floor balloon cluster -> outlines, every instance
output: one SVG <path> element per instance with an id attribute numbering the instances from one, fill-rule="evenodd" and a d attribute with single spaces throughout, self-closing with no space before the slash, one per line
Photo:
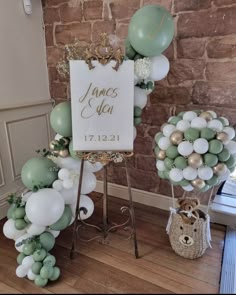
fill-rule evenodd
<path id="1" fill-rule="evenodd" d="M 3 230 L 5 236 L 15 241 L 15 247 L 18 252 L 17 261 L 19 265 L 16 270 L 16 275 L 21 278 L 26 277 L 30 280 L 34 281 L 37 286 L 43 287 L 47 285 L 48 281 L 56 281 L 60 275 L 60 269 L 56 266 L 56 258 L 49 252 L 54 248 L 55 238 L 77 218 L 86 219 L 92 215 L 94 210 L 94 203 L 87 195 L 95 189 L 96 179 L 94 173 L 102 169 L 103 165 L 98 162 L 92 164 L 86 160 L 84 167 L 84 171 L 80 202 L 79 206 L 86 209 L 79 216 L 75 216 L 78 186 L 81 162 L 80 155 L 73 150 L 71 108 L 70 102 L 62 102 L 55 106 L 50 115 L 50 123 L 53 130 L 57 133 L 54 140 L 49 144 L 50 150 L 38 151 L 38 156 L 27 161 L 21 170 L 21 179 L 28 191 L 22 195 L 14 194 L 9 199 L 10 207 L 7 214 L 8 220 L 4 225 Z M 167 74 L 169 70 L 169 60 L 161 53 L 169 46 L 174 34 L 174 26 L 172 17 L 166 9 L 158 5 L 147 5 L 136 12 L 130 21 L 128 37 L 125 42 L 126 52 L 126 58 L 134 60 L 135 75 L 134 88 L 134 140 L 136 136 L 136 126 L 141 124 L 142 109 L 147 105 L 147 96 L 154 88 L 154 81 L 162 80 Z M 67 66 L 64 72 L 68 73 Z"/>

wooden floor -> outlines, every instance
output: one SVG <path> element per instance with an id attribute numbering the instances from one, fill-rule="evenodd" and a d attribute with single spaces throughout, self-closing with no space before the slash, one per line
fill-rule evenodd
<path id="1" fill-rule="evenodd" d="M 218 293 L 222 259 L 222 253 L 224 245 L 225 227 L 218 225 L 212 225 L 212 249 L 207 250 L 203 257 L 196 260 L 188 260 L 176 255 L 171 248 L 165 229 L 169 213 L 157 209 L 137 204 L 135 207 L 139 250 L 141 258 L 136 260 L 133 255 L 132 241 L 123 240 L 126 234 L 122 231 L 110 234 L 110 245 L 102 245 L 97 242 L 84 243 L 80 242 L 76 245 L 79 253 L 71 262 L 69 258 L 69 250 L 71 243 L 72 226 L 63 231 L 57 239 L 56 245 L 52 252 L 56 257 L 58 265 L 61 269 L 61 277 L 56 283 L 50 283 L 43 289 L 37 288 L 29 279 L 20 279 L 16 277 L 15 270 L 17 266 L 16 259 L 17 254 L 12 240 L 8 240 L 0 233 L 0 293 L 69 293 L 95 293 L 99 294 L 106 293 L 142 293 L 146 294 L 193 293 L 197 294 L 210 293 Z M 124 218 L 119 211 L 120 206 L 124 205 L 124 201 L 111 197 L 109 205 L 110 220 L 121 222 Z M 93 197 L 96 203 L 96 211 L 92 219 L 98 221 L 101 214 L 100 195 L 96 194 Z"/>

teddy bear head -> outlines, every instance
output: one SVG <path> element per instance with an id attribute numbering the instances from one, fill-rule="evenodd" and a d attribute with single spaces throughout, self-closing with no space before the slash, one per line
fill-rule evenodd
<path id="1" fill-rule="evenodd" d="M 191 212 L 195 210 L 199 207 L 200 203 L 199 199 L 197 198 L 187 198 L 183 197 L 185 198 L 181 198 L 177 200 L 177 202 L 179 206 L 180 210 L 189 211 Z"/>

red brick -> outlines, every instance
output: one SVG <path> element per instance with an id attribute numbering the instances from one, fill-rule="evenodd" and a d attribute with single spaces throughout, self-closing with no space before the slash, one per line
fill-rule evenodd
<path id="1" fill-rule="evenodd" d="M 83 7 L 84 16 L 85 20 L 89 20 L 102 19 L 103 5 L 103 1 L 101 0 L 91 0 L 84 2 Z"/>
<path id="2" fill-rule="evenodd" d="M 172 41 L 172 42 L 168 47 L 162 54 L 168 58 L 169 60 L 173 60 L 174 58 L 174 41 Z"/>
<path id="3" fill-rule="evenodd" d="M 116 30 L 116 34 L 119 38 L 123 40 L 127 38 L 128 34 L 128 32 L 129 20 L 124 20 L 126 21 L 118 22 L 117 21 Z"/>
<path id="4" fill-rule="evenodd" d="M 64 57 L 64 50 L 62 49 L 57 48 L 53 47 L 51 48 L 47 48 L 47 58 L 48 66 L 56 66 L 60 59 Z"/>
<path id="5" fill-rule="evenodd" d="M 232 58 L 236 57 L 236 34 L 235 36 L 231 36 L 219 37 L 213 39 L 208 43 L 207 48 L 207 53 L 209 58 Z"/>
<path id="6" fill-rule="evenodd" d="M 155 172 L 157 171 L 156 164 L 156 158 L 153 156 L 149 156 L 137 155 L 137 168 L 142 170 L 145 171 L 151 171 Z"/>
<path id="7" fill-rule="evenodd" d="M 59 9 L 57 8 L 46 8 L 48 9 L 44 9 L 44 23 L 47 24 L 53 24 L 55 22 L 60 22 L 60 18 Z"/>
<path id="8" fill-rule="evenodd" d="M 53 26 L 51 25 L 46 25 L 45 28 L 45 32 L 46 46 L 52 46 L 54 45 L 53 36 Z"/>
<path id="9" fill-rule="evenodd" d="M 232 62 L 211 62 L 207 64 L 206 71 L 206 76 L 208 80 L 215 81 L 228 81 L 235 82 L 236 80 L 236 62 L 230 61 Z"/>
<path id="10" fill-rule="evenodd" d="M 78 3 L 78 6 L 74 6 L 74 7 L 67 4 L 64 4 L 60 6 L 60 9 L 61 21 L 65 23 L 70 22 L 81 21 L 82 19 L 82 10 L 81 3 Z"/>
<path id="11" fill-rule="evenodd" d="M 156 172 L 150 172 L 137 169 L 132 169 L 130 170 L 131 186 L 134 188 L 146 191 L 155 192 L 159 191 L 158 190 L 160 180 Z"/>
<path id="12" fill-rule="evenodd" d="M 191 98 L 190 89 L 185 87 L 179 87 L 181 86 L 177 87 L 156 87 L 152 93 L 150 95 L 151 103 L 153 104 L 166 103 L 170 103 L 170 104 L 174 102 L 177 104 L 185 104 L 190 102 Z"/>
<path id="13" fill-rule="evenodd" d="M 213 0 L 214 5 L 219 6 L 223 6 L 227 5 L 236 4 L 236 1 L 234 0 Z"/>
<path id="14" fill-rule="evenodd" d="M 74 43 L 75 39 L 79 39 L 77 40 L 82 41 L 90 42 L 91 38 L 91 24 L 89 23 L 74 23 L 76 24 L 64 25 L 57 25 L 55 31 L 55 33 L 56 43 L 59 44 L 63 45 L 70 44 Z"/>
<path id="15" fill-rule="evenodd" d="M 170 116 L 169 111 L 170 113 L 170 106 L 166 105 L 166 106 L 160 104 L 160 103 L 158 104 L 153 104 L 149 106 L 146 107 L 143 111 L 142 119 L 143 123 L 145 123 L 151 125 L 160 126 L 167 121 L 167 120 Z"/>
<path id="16" fill-rule="evenodd" d="M 179 15 L 177 26 L 178 30 L 178 37 L 182 38 L 189 37 L 201 37 L 212 36 L 227 35 L 231 34 L 236 33 L 236 6 L 232 7 L 219 8 L 218 10 L 202 11 L 191 13 L 184 13 Z"/>
<path id="17" fill-rule="evenodd" d="M 169 181 L 161 179 L 160 178 L 159 190 L 158 192 L 163 195 L 165 195 L 171 197 L 172 197 L 171 189 L 171 185 Z M 182 196 L 184 192 L 182 188 L 180 187 L 182 186 L 174 186 L 174 193 L 175 197 L 180 197 Z"/>
<path id="18" fill-rule="evenodd" d="M 72 0 L 46 0 L 45 2 L 47 3 L 45 3 L 47 7 L 56 6 L 60 5 L 64 3 L 70 2 Z M 76 1 L 78 0 L 73 0 Z"/>
<path id="19" fill-rule="evenodd" d="M 100 34 L 105 32 L 109 35 L 110 34 L 114 34 L 116 26 L 114 21 L 112 19 L 111 21 L 107 20 L 105 21 L 99 21 L 94 23 L 93 25 L 92 40 L 95 41 L 99 40 Z"/>
<path id="20" fill-rule="evenodd" d="M 147 137 L 143 137 L 137 136 L 134 145 L 134 149 L 136 153 L 148 155 L 152 155 L 153 153 L 153 140 L 151 138 Z"/>
<path id="21" fill-rule="evenodd" d="M 55 82 L 53 83 L 52 83 L 50 88 L 51 96 L 54 99 L 67 99 L 67 85 L 68 87 L 67 83 L 58 82 L 60 83 Z"/>
<path id="22" fill-rule="evenodd" d="M 156 4 L 164 7 L 168 10 L 171 11 L 172 1 L 173 0 L 144 0 L 144 5 L 152 4 Z"/>
<path id="23" fill-rule="evenodd" d="M 157 133 L 160 131 L 160 126 L 155 126 L 147 128 L 147 133 L 151 138 L 155 138 L 154 137 L 156 134 Z"/>
<path id="24" fill-rule="evenodd" d="M 194 87 L 193 94 L 193 102 L 195 103 L 202 104 L 225 105 L 232 106 L 236 106 L 236 83 L 230 83 L 224 82 L 226 83 L 211 82 L 197 81 Z"/>
<path id="25" fill-rule="evenodd" d="M 206 39 L 196 38 L 187 38 L 185 39 L 179 39 L 177 42 L 177 57 L 180 58 L 189 58 L 191 59 L 202 58 L 205 52 Z"/>
<path id="26" fill-rule="evenodd" d="M 171 62 L 170 71 L 167 77 L 169 83 L 173 85 L 177 85 L 182 82 L 190 80 L 203 79 L 203 75 L 205 66 L 205 62 L 202 60 L 183 59 L 181 60 L 182 59 L 174 61 Z"/>
<path id="27" fill-rule="evenodd" d="M 118 0 L 112 0 L 110 4 L 110 7 L 112 14 L 113 19 L 122 19 L 129 18 L 134 14 L 136 10 L 140 8 L 140 0 L 122 0 L 116 1 Z"/>
<path id="28" fill-rule="evenodd" d="M 51 85 L 58 80 L 58 74 L 56 68 L 57 67 L 48 67 L 49 80 L 50 84 Z"/>
<path id="29" fill-rule="evenodd" d="M 175 12 L 186 11 L 193 10 L 197 10 L 206 9 L 211 7 L 211 0 L 174 0 L 174 6 Z"/>

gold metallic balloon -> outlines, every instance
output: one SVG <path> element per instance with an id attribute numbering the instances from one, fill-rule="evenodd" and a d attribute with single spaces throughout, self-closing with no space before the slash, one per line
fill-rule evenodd
<path id="1" fill-rule="evenodd" d="M 203 118 L 207 121 L 209 121 L 213 119 L 212 115 L 208 112 L 203 112 L 198 116 L 202 118 Z"/>
<path id="2" fill-rule="evenodd" d="M 160 160 L 164 160 L 166 156 L 166 152 L 164 150 L 160 150 L 157 154 L 157 158 Z"/>
<path id="3" fill-rule="evenodd" d="M 189 166 L 196 169 L 197 168 L 201 167 L 203 165 L 203 161 L 201 155 L 200 155 L 196 153 L 192 153 L 188 158 L 188 162 Z"/>
<path id="4" fill-rule="evenodd" d="M 67 149 L 63 150 L 60 150 L 58 154 L 60 157 L 64 158 L 69 156 L 69 153 Z"/>
<path id="5" fill-rule="evenodd" d="M 49 147 L 52 151 L 54 148 L 55 144 L 57 144 L 57 141 L 56 140 L 52 140 L 49 145 Z"/>
<path id="6" fill-rule="evenodd" d="M 224 142 L 230 141 L 229 140 L 229 135 L 228 134 L 224 132 L 219 132 L 221 133 L 218 133 L 216 138 L 221 141 Z"/>
<path id="7" fill-rule="evenodd" d="M 204 187 L 205 187 L 206 184 L 205 181 L 199 178 L 194 179 L 196 180 L 191 181 L 191 183 L 194 188 L 201 189 Z"/>
<path id="8" fill-rule="evenodd" d="M 213 170 L 216 175 L 219 176 L 225 173 L 227 168 L 227 166 L 223 163 L 218 163 L 217 165 L 213 167 Z"/>
<path id="9" fill-rule="evenodd" d="M 180 144 L 183 140 L 183 133 L 180 131 L 175 131 L 171 134 L 170 139 L 170 140 L 172 144 L 176 145 Z"/>
<path id="10" fill-rule="evenodd" d="M 161 125 L 160 130 L 162 132 L 163 132 L 163 128 L 168 124 L 166 123 L 165 123 Z"/>

